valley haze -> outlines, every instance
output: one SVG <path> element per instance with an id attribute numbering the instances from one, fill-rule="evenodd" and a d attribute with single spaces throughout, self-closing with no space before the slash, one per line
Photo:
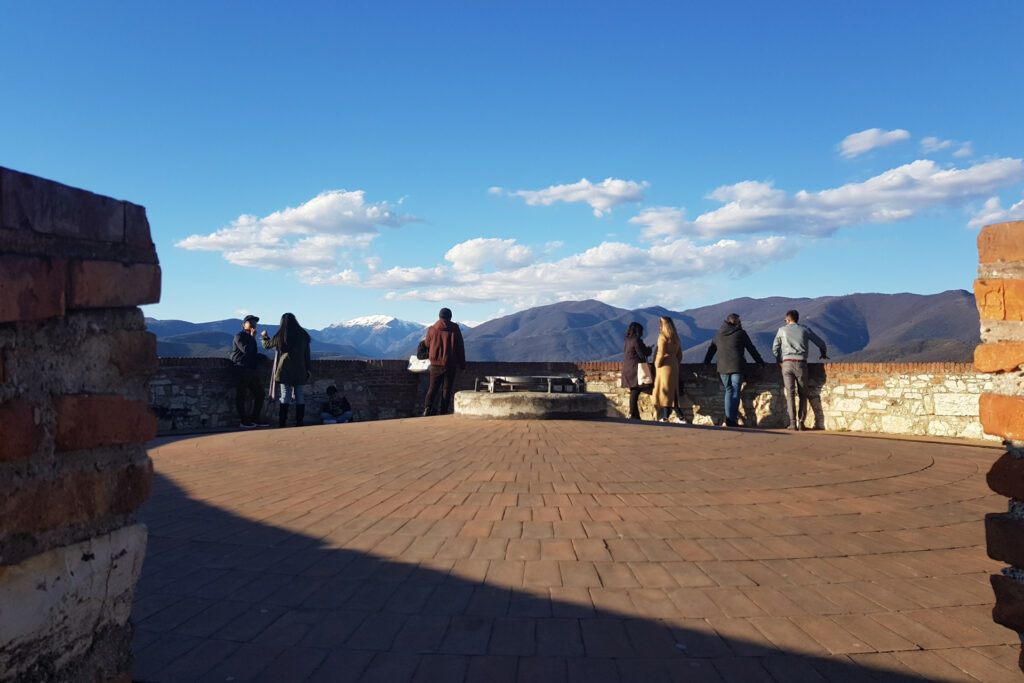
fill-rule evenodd
<path id="1" fill-rule="evenodd" d="M 966 290 L 950 290 L 934 295 L 869 293 L 809 298 L 740 298 L 693 309 L 673 311 L 658 306 L 627 310 L 594 300 L 569 301 L 531 308 L 470 327 L 462 323 L 468 360 L 521 362 L 566 361 L 620 361 L 624 330 L 634 320 L 644 325 L 646 342 L 656 344 L 659 317 L 668 316 L 674 320 L 683 343 L 685 363 L 701 362 L 711 339 L 728 313 L 737 313 L 762 357 L 770 363 L 772 342 L 789 308 L 801 312 L 801 321 L 826 339 L 832 361 L 850 362 L 969 362 L 979 340 L 979 317 L 973 295 Z M 401 320 L 389 315 L 375 315 L 339 322 L 320 330 L 310 329 L 313 356 L 323 359 L 408 359 L 430 324 Z M 157 336 L 160 357 L 228 357 L 233 336 L 241 329 L 242 320 L 234 318 L 204 323 L 146 318 L 147 328 Z M 262 316 L 260 326 L 271 334 L 276 330 L 277 316 Z M 818 360 L 814 349 L 809 360 Z"/>

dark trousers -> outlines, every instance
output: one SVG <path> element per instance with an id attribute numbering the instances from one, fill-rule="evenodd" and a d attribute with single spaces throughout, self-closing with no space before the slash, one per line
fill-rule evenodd
<path id="1" fill-rule="evenodd" d="M 250 420 L 256 420 L 261 414 L 265 395 L 262 382 L 257 371 L 243 368 L 235 367 L 236 407 L 239 419 L 244 422 Z M 252 412 L 246 410 L 250 394 L 253 402 Z"/>
<path id="2" fill-rule="evenodd" d="M 455 383 L 458 372 L 457 368 L 447 368 L 443 366 L 431 366 L 429 371 L 430 381 L 425 400 L 424 410 L 425 414 L 446 414 L 450 408 L 453 396 Z M 440 388 L 441 390 L 441 405 L 435 409 L 435 399 Z"/>
<path id="3" fill-rule="evenodd" d="M 642 390 L 640 387 L 630 387 L 629 410 L 629 419 L 641 419 L 638 406 L 638 397 Z"/>

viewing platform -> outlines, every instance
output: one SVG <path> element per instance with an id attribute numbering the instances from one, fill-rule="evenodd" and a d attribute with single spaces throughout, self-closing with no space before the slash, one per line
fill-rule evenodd
<path id="1" fill-rule="evenodd" d="M 139 681 L 624 681 L 1020 681 L 1017 635 L 993 622 L 989 576 L 1005 566 L 986 557 L 982 518 L 1006 502 L 986 486 L 985 473 L 999 453 L 994 447 L 922 440 L 897 440 L 817 432 L 709 428 L 607 420 L 491 420 L 439 417 L 251 431 L 153 442 L 150 453 L 155 465 L 154 494 L 139 513 L 149 529 L 149 546 L 135 604 L 134 678 Z"/>

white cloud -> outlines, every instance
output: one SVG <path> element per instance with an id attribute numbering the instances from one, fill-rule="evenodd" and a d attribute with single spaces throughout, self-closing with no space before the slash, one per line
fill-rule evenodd
<path id="1" fill-rule="evenodd" d="M 366 204 L 363 191 L 332 190 L 324 192 L 295 208 L 290 207 L 270 214 L 263 218 L 244 214 L 226 227 L 208 235 L 192 235 L 174 245 L 188 250 L 219 251 L 227 261 L 240 265 L 269 269 L 292 267 L 333 267 L 337 249 L 366 249 L 378 233 L 378 227 L 397 228 L 404 224 L 421 221 L 413 216 L 396 214 L 387 203 Z"/>
<path id="2" fill-rule="evenodd" d="M 451 265 L 432 268 L 397 268 L 363 277 L 347 272 L 308 280 L 320 284 L 342 284 L 359 287 L 387 290 L 386 299 L 395 300 L 478 302 L 502 301 L 520 307 L 573 299 L 596 298 L 611 303 L 638 305 L 665 301 L 682 281 L 706 275 L 726 273 L 737 277 L 790 257 L 797 251 L 785 237 L 773 236 L 749 241 L 723 240 L 707 245 L 699 245 L 686 238 L 669 239 L 646 248 L 619 242 L 605 242 L 559 260 L 530 263 L 515 267 L 485 271 L 481 259 L 476 259 L 477 268 L 469 269 L 469 261 L 452 259 L 450 255 L 470 253 L 460 247 L 479 242 L 473 239 L 448 251 Z M 495 240 L 508 249 L 515 246 L 512 240 Z"/>
<path id="3" fill-rule="evenodd" d="M 1024 220 L 1024 199 L 1006 209 L 1002 208 L 999 197 L 991 197 L 986 201 L 981 209 L 973 215 L 968 224 L 972 228 L 979 228 L 989 224 L 1017 220 Z"/>
<path id="4" fill-rule="evenodd" d="M 646 237 L 686 234 L 712 239 L 725 236 L 760 233 L 820 236 L 831 234 L 841 227 L 872 223 L 886 223 L 908 219 L 923 211 L 942 206 L 957 206 L 991 194 L 999 189 L 1024 179 L 1024 164 L 1021 159 L 1005 158 L 974 165 L 963 169 L 943 169 L 930 160 L 919 160 L 890 170 L 867 180 L 817 192 L 799 191 L 792 195 L 775 188 L 769 182 L 746 181 L 718 188 L 707 196 L 724 204 L 719 208 L 701 215 L 691 222 L 683 222 L 678 210 L 666 207 L 644 211 L 630 221 L 648 227 L 642 232 Z"/>
<path id="5" fill-rule="evenodd" d="M 475 238 L 452 247 L 445 255 L 445 259 L 451 262 L 454 269 L 459 272 L 467 272 L 481 269 L 488 263 L 492 264 L 496 270 L 505 270 L 521 267 L 532 262 L 534 257 L 532 249 L 526 246 L 516 244 L 516 239 Z"/>
<path id="6" fill-rule="evenodd" d="M 961 146 L 957 151 L 953 153 L 953 156 L 957 158 L 963 158 L 971 156 L 974 154 L 973 147 L 971 142 L 964 142 Z"/>
<path id="7" fill-rule="evenodd" d="M 893 144 L 910 138 L 909 132 L 902 129 L 897 129 L 890 131 L 885 131 L 879 128 L 873 128 L 849 135 L 840 143 L 840 153 L 843 158 L 853 158 L 876 148 Z"/>
<path id="8" fill-rule="evenodd" d="M 945 149 L 950 147 L 954 144 L 953 140 L 940 140 L 939 138 L 932 136 L 921 139 L 920 146 L 922 152 L 929 153 Z"/>
<path id="9" fill-rule="evenodd" d="M 542 190 L 519 190 L 507 194 L 524 198 L 527 204 L 533 206 L 541 205 L 549 206 L 558 201 L 569 203 L 584 202 L 591 206 L 595 216 L 599 217 L 618 205 L 643 201 L 644 197 L 643 191 L 648 185 L 647 181 L 640 183 L 607 177 L 602 183 L 595 184 L 584 178 L 577 183 L 551 186 Z M 488 191 L 492 194 L 499 194 L 504 190 L 493 186 Z"/>

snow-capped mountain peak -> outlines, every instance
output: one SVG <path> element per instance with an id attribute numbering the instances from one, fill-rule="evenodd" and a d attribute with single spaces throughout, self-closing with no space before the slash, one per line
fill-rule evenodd
<path id="1" fill-rule="evenodd" d="M 371 327 L 376 329 L 388 327 L 392 322 L 397 320 L 394 316 L 380 315 L 371 315 L 367 316 L 363 316 L 331 325 L 332 328 L 343 327 L 349 328 L 356 327 Z"/>

